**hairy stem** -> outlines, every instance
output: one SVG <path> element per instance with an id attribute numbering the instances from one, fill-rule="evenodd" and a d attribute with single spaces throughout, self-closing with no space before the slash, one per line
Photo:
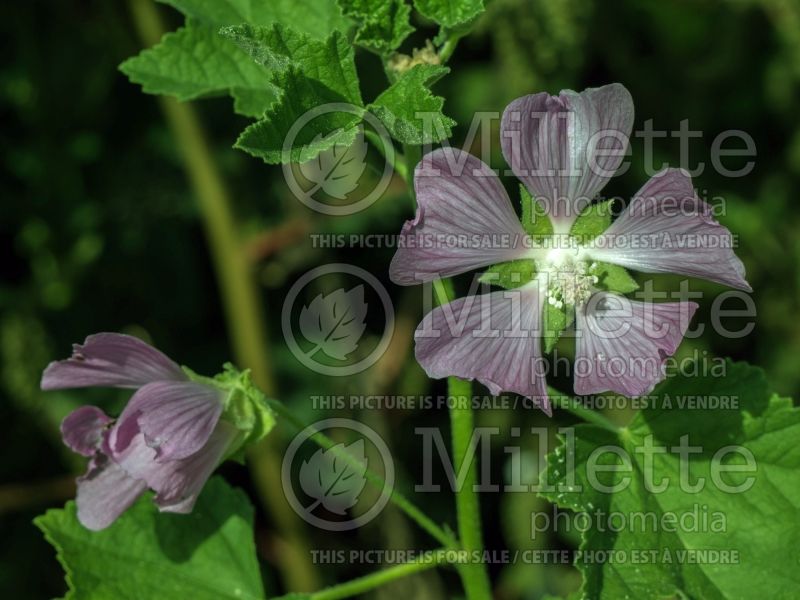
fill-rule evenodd
<path id="1" fill-rule="evenodd" d="M 459 569 L 468 600 L 486 600 L 491 598 L 491 587 L 485 563 L 481 559 L 483 544 L 481 522 L 478 496 L 474 489 L 477 482 L 477 459 L 471 446 L 474 430 L 474 423 L 472 407 L 472 383 L 454 377 L 448 377 L 448 395 L 451 400 L 450 415 L 454 469 L 462 470 L 466 461 L 470 461 L 466 469 L 466 475 L 460 488 L 456 490 L 456 500 L 458 531 L 461 548 L 467 552 L 467 561 L 460 565 Z"/>
<path id="2" fill-rule="evenodd" d="M 199 120 L 192 106 L 167 97 L 158 97 L 159 102 L 167 123 L 182 154 L 185 168 L 198 203 L 221 295 L 230 337 L 236 360 L 241 366 L 251 369 L 254 381 L 268 394 L 274 394 L 274 378 L 271 370 L 264 318 L 258 291 L 231 207 L 230 195 L 214 161 Z M 248 456 L 252 476 L 265 505 L 284 538 L 286 551 L 280 554 L 280 566 L 288 587 L 301 592 L 318 588 L 318 579 L 298 516 L 294 513 L 275 482 L 280 480 L 280 462 L 277 450 L 268 439 L 252 449 Z M 159 14 L 152 0 L 130 0 L 131 13 L 140 37 L 146 46 L 157 44 L 165 32 Z"/>

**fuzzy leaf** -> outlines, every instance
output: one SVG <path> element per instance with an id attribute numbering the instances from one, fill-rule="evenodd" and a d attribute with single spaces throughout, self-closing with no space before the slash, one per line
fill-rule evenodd
<path id="1" fill-rule="evenodd" d="M 402 0 L 338 0 L 344 14 L 351 17 L 358 23 L 358 27 L 355 39 L 356 43 L 382 56 L 386 56 L 398 48 L 407 36 L 415 30 L 409 23 L 411 7 Z"/>
<path id="2" fill-rule="evenodd" d="M 249 126 L 240 136 L 235 146 L 272 164 L 291 162 L 306 162 L 314 158 L 321 152 L 336 145 L 352 143 L 356 138 L 361 115 L 342 111 L 316 113 L 321 105 L 332 103 L 342 103 L 358 108 L 362 104 L 354 61 L 353 49 L 342 34 L 336 32 L 323 42 L 280 26 L 266 27 L 239 26 L 227 28 L 222 31 L 260 64 L 269 69 L 272 84 L 280 90 L 279 98 L 266 112 L 263 119 Z M 298 130 L 291 146 L 284 153 L 284 144 L 294 125 L 305 116 L 309 121 Z"/>
<path id="3" fill-rule="evenodd" d="M 583 597 L 603 599 L 634 598 L 651 599 L 673 597 L 721 599 L 730 598 L 790 597 L 800 586 L 796 557 L 785 549 L 793 548 L 800 536 L 800 454 L 796 440 L 800 434 L 800 412 L 790 401 L 772 394 L 761 369 L 728 361 L 723 375 L 712 372 L 696 377 L 677 376 L 665 380 L 649 398 L 648 406 L 638 413 L 631 424 L 617 434 L 590 424 L 575 427 L 574 455 L 563 445 L 548 457 L 548 467 L 542 479 L 556 488 L 541 494 L 562 507 L 588 514 L 591 525 L 582 537 L 581 550 L 585 559 L 576 563 L 584 576 Z M 754 459 L 755 469 L 732 471 L 726 467 L 747 465 L 741 453 L 721 452 L 722 448 L 744 448 Z M 728 407 L 685 406 L 684 402 L 716 399 L 728 402 Z M 587 464 L 592 454 L 607 469 L 589 478 Z M 632 515 L 652 515 L 648 526 L 632 525 Z M 595 559 L 610 550 L 619 553 L 611 562 Z M 613 446 L 624 451 L 623 459 L 600 447 Z M 678 446 L 699 448 L 681 456 Z M 723 473 L 713 467 L 715 457 L 727 470 Z M 745 491 L 730 491 L 737 486 L 749 486 Z M 697 486 L 703 480 L 701 488 L 689 490 L 686 485 Z M 608 514 L 622 516 L 609 521 Z"/>
<path id="4" fill-rule="evenodd" d="M 564 330 L 574 322 L 575 316 L 575 310 L 573 306 L 564 305 L 560 308 L 544 300 L 542 316 L 543 336 L 543 343 L 544 353 L 551 352 L 560 338 Z"/>
<path id="5" fill-rule="evenodd" d="M 421 64 L 415 66 L 404 73 L 368 107 L 386 127 L 392 136 L 402 143 L 419 145 L 440 142 L 449 137 L 455 122 L 442 114 L 443 98 L 433 95 L 428 86 L 450 71 L 444 66 Z M 425 113 L 430 116 L 425 120 L 417 113 Z"/>
<path id="6" fill-rule="evenodd" d="M 586 244 L 606 230 L 610 226 L 612 217 L 613 199 L 595 203 L 588 206 L 578 217 L 571 228 L 570 235 L 576 238 L 582 244 Z"/>
<path id="7" fill-rule="evenodd" d="M 159 0 L 174 7 L 190 18 L 198 19 L 213 25 L 218 29 L 227 26 L 246 24 L 265 26 L 270 26 L 275 23 L 290 27 L 299 32 L 307 34 L 318 39 L 324 39 L 335 31 L 346 31 L 351 25 L 350 20 L 343 16 L 335 0 L 276 0 L 262 1 L 242 0 Z"/>
<path id="8" fill-rule="evenodd" d="M 483 0 L 414 0 L 414 5 L 419 12 L 425 16 L 446 28 L 452 28 L 468 23 L 484 11 L 484 5 Z"/>
<path id="9" fill-rule="evenodd" d="M 598 281 L 597 286 L 605 290 L 625 294 L 635 291 L 639 288 L 638 284 L 628 272 L 625 268 L 608 263 L 600 262 L 595 262 L 590 272 L 598 277 Z"/>
<path id="10" fill-rule="evenodd" d="M 212 94 L 231 93 L 237 100 L 235 107 L 237 111 L 248 116 L 259 116 L 275 100 L 277 91 L 270 83 L 262 67 L 254 63 L 250 57 L 230 41 L 219 36 L 216 26 L 193 21 L 173 33 L 166 34 L 158 44 L 121 64 L 120 69 L 132 82 L 141 84 L 146 93 L 176 96 L 179 100 L 185 101 Z"/>
<path id="11" fill-rule="evenodd" d="M 520 197 L 522 217 L 521 222 L 524 230 L 535 240 L 539 240 L 553 235 L 553 230 L 552 223 L 546 213 L 542 204 L 535 200 L 524 185 L 520 183 Z"/>
<path id="12" fill-rule="evenodd" d="M 73 600 L 138 600 L 142 598 L 177 600 L 262 599 L 264 595 L 253 535 L 253 509 L 243 491 L 232 488 L 221 478 L 215 476 L 207 484 L 190 515 L 159 513 L 149 497 L 142 498 L 107 529 L 95 532 L 86 529 L 77 521 L 75 501 L 68 502 L 64 509 L 51 509 L 33 521 L 56 549 L 70 588 L 66 598 Z"/>
<path id="13" fill-rule="evenodd" d="M 536 274 L 536 266 L 534 261 L 529 259 L 519 259 L 512 261 L 506 262 L 493 265 L 484 271 L 480 278 L 480 281 L 501 287 L 505 289 L 512 289 L 517 288 L 533 280 Z"/>

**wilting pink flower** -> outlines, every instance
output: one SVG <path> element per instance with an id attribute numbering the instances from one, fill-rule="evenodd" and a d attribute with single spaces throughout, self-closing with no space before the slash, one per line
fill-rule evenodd
<path id="1" fill-rule="evenodd" d="M 213 471 L 231 452 L 239 447 L 245 434 L 231 423 L 221 418 L 227 395 L 224 389 L 211 383 L 192 381 L 185 371 L 161 352 L 135 337 L 112 333 L 99 333 L 88 337 L 82 345 L 75 344 L 70 359 L 51 363 L 43 373 L 41 387 L 45 390 L 106 386 L 137 389 L 119 418 L 112 419 L 96 406 L 83 406 L 64 418 L 61 428 L 64 443 L 74 451 L 90 458 L 88 470 L 78 481 L 77 503 L 79 521 L 89 529 L 98 530 L 107 527 L 148 488 L 156 491 L 154 502 L 162 512 L 190 513 L 203 486 Z"/>
<path id="2" fill-rule="evenodd" d="M 547 213 L 555 231 L 551 240 L 532 240 L 524 230 L 497 175 L 479 159 L 456 149 L 443 148 L 426 155 L 416 168 L 414 183 L 419 207 L 415 219 L 405 223 L 389 273 L 393 281 L 406 286 L 514 260 L 534 261 L 536 276 L 516 289 L 460 298 L 427 314 L 415 333 L 417 359 L 431 377 L 454 376 L 482 381 L 494 395 L 506 390 L 528 396 L 550 413 L 542 360 L 542 311 L 545 302 L 575 308 L 577 344 L 575 376 L 575 393 L 588 394 L 610 390 L 631 396 L 645 393 L 664 377 L 663 361 L 675 352 L 698 305 L 692 302 L 643 303 L 597 288 L 596 263 L 609 263 L 650 273 L 670 272 L 700 277 L 749 291 L 741 261 L 734 255 L 730 232 L 714 220 L 709 206 L 696 196 L 689 175 L 678 169 L 666 169 L 650 179 L 606 232 L 586 243 L 568 235 L 579 213 L 588 206 L 621 164 L 633 123 L 633 102 L 627 90 L 618 83 L 582 92 L 562 91 L 557 97 L 542 93 L 517 99 L 506 108 L 501 123 L 502 150 L 508 164 Z M 622 373 L 604 366 L 623 363 Z"/>

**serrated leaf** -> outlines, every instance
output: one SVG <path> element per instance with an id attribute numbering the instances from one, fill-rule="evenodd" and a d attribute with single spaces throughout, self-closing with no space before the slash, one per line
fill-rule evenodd
<path id="1" fill-rule="evenodd" d="M 70 590 L 66 598 L 73 600 L 138 600 L 142 598 L 177 600 L 262 599 L 264 595 L 253 535 L 253 509 L 244 493 L 231 487 L 219 477 L 214 477 L 206 485 L 190 515 L 159 513 L 149 497 L 143 497 L 107 529 L 95 532 L 86 529 L 77 521 L 75 501 L 68 502 L 64 509 L 51 509 L 33 521 L 57 551 L 59 560 L 65 569 Z"/>
<path id="2" fill-rule="evenodd" d="M 342 443 L 326 450 L 319 448 L 308 461 L 302 462 L 299 473 L 299 482 L 304 492 L 316 501 L 307 511 L 311 512 L 320 504 L 333 513 L 343 515 L 356 504 L 366 482 L 365 476 L 367 465 L 364 440 L 360 439 L 345 447 Z M 342 460 L 336 453 L 345 451 L 359 463 L 358 467 Z"/>
<path id="3" fill-rule="evenodd" d="M 410 24 L 410 6 L 402 0 L 337 0 L 344 14 L 353 18 L 358 24 L 355 40 L 357 44 L 382 56 L 386 56 L 398 48 L 409 34 L 415 30 Z"/>
<path id="4" fill-rule="evenodd" d="M 262 67 L 254 63 L 250 57 L 230 41 L 219 36 L 216 26 L 194 21 L 173 33 L 166 34 L 158 44 L 121 64 L 120 69 L 132 82 L 140 84 L 146 93 L 170 95 L 184 101 L 212 94 L 235 93 L 244 100 L 237 100 L 236 110 L 248 116 L 259 116 L 276 99 L 277 91 L 270 83 Z"/>
<path id="5" fill-rule="evenodd" d="M 364 300 L 364 285 L 359 285 L 346 292 L 343 287 L 326 295 L 318 294 L 308 306 L 304 306 L 299 317 L 299 324 L 302 335 L 315 346 L 307 355 L 312 356 L 320 350 L 330 357 L 340 360 L 346 360 L 347 356 L 355 350 L 366 326 L 367 305 Z"/>
<path id="6" fill-rule="evenodd" d="M 552 223 L 548 216 L 542 204 L 534 199 L 524 185 L 520 183 L 520 197 L 522 217 L 521 220 L 522 225 L 527 234 L 535 240 L 539 240 L 553 235 L 553 230 Z"/>
<path id="7" fill-rule="evenodd" d="M 446 28 L 452 28 L 469 23 L 485 10 L 483 0 L 414 0 L 414 6 L 421 14 Z"/>
<path id="8" fill-rule="evenodd" d="M 603 262 L 594 262 L 590 272 L 598 278 L 597 286 L 605 290 L 625 294 L 635 291 L 639 288 L 638 284 L 624 267 Z"/>
<path id="9" fill-rule="evenodd" d="M 785 548 L 793 548 L 800 534 L 800 448 L 800 412 L 790 401 L 770 393 L 763 371 L 745 364 L 727 362 L 725 375 L 713 372 L 694 377 L 678 376 L 669 378 L 648 397 L 648 404 L 619 435 L 592 425 L 577 426 L 574 456 L 563 445 L 548 457 L 548 466 L 543 481 L 557 487 L 542 494 L 560 506 L 591 514 L 622 515 L 629 523 L 631 514 L 652 514 L 657 523 L 664 523 L 668 514 L 674 526 L 620 527 L 619 517 L 612 532 L 606 519 L 585 531 L 580 549 L 586 559 L 576 563 L 584 576 L 583 597 L 603 599 L 684 597 L 717 599 L 730 598 L 790 597 L 800 584 L 795 557 Z M 737 493 L 722 489 L 714 480 L 711 464 L 718 451 L 731 446 L 745 448 L 755 460 L 756 470 L 716 475 L 729 486 L 741 485 L 752 477 L 752 488 Z M 632 467 L 595 474 L 601 484 L 610 487 L 631 481 L 624 489 L 609 492 L 591 484 L 587 474 L 587 460 L 599 447 L 612 445 L 623 450 Z M 714 398 L 729 402 L 727 407 L 686 407 L 685 401 Z M 600 562 L 591 558 L 612 550 L 627 558 Z M 625 465 L 613 453 L 600 454 L 602 465 Z M 703 553 L 728 553 L 732 560 L 702 559 Z M 702 477 L 705 485 L 695 490 L 681 489 L 681 480 L 696 485 Z M 680 517 L 697 512 L 694 525 L 680 525 Z M 698 447 L 682 459 L 675 447 Z M 634 561 L 633 555 L 656 558 Z M 666 450 L 646 452 L 647 439 L 651 448 Z M 652 461 L 652 469 L 645 464 L 647 454 Z M 667 482 L 660 492 L 651 489 Z M 742 464 L 737 459 L 722 464 Z M 649 472 L 649 485 L 643 478 Z"/>
<path id="10" fill-rule="evenodd" d="M 299 32 L 308 34 L 318 39 L 324 39 L 334 31 L 346 32 L 351 25 L 350 20 L 344 17 L 335 0 L 275 0 L 263 1 L 243 0 L 159 0 L 174 7 L 190 18 L 204 21 L 218 29 L 225 26 L 248 24 L 259 26 L 270 26 L 276 23 L 290 27 Z"/>
<path id="11" fill-rule="evenodd" d="M 366 167 L 366 158 L 368 143 L 360 130 L 354 142 L 348 145 L 343 143 L 336 144 L 321 153 L 314 159 L 300 165 L 300 170 L 304 177 L 314 184 L 313 188 L 307 192 L 309 196 L 320 189 L 329 196 L 342 200 L 358 186 L 358 182 Z"/>
<path id="12" fill-rule="evenodd" d="M 249 126 L 240 136 L 235 146 L 271 164 L 291 162 L 306 162 L 316 157 L 320 152 L 339 144 L 349 144 L 355 140 L 361 116 L 355 112 L 362 104 L 354 61 L 353 49 L 342 34 L 336 32 L 322 42 L 279 25 L 270 27 L 243 26 L 224 28 L 223 33 L 250 55 L 255 61 L 269 70 L 272 84 L 280 91 L 278 100 L 271 105 L 261 120 Z M 351 112 L 339 110 L 331 112 L 320 111 L 319 106 L 333 103 L 351 106 Z M 293 128 L 295 136 L 290 147 L 283 148 Z M 301 118 L 307 122 L 298 129 L 294 126 Z"/>
<path id="13" fill-rule="evenodd" d="M 368 108 L 386 127 L 392 136 L 402 143 L 418 145 L 441 142 L 449 137 L 455 122 L 442 114 L 444 99 L 431 93 L 429 85 L 450 71 L 445 67 L 437 65 L 419 64 L 401 74 L 398 79 L 373 102 Z M 424 119 L 420 113 L 427 115 Z"/>
<path id="14" fill-rule="evenodd" d="M 481 275 L 480 281 L 501 287 L 507 289 L 512 289 L 517 288 L 533 280 L 536 274 L 536 266 L 535 261 L 528 259 L 518 259 L 516 260 L 497 264 L 490 267 Z"/>
<path id="15" fill-rule="evenodd" d="M 612 209 L 614 200 L 612 199 L 588 205 L 575 221 L 570 231 L 570 235 L 576 238 L 580 244 L 586 244 L 606 230 L 611 225 Z"/>

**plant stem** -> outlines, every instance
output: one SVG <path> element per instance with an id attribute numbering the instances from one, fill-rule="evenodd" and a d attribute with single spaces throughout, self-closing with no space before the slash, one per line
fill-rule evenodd
<path id="1" fill-rule="evenodd" d="M 438 525 L 415 505 L 399 492 L 393 489 L 390 494 L 390 500 L 425 531 L 442 544 L 449 548 L 458 548 L 458 543 L 453 536 Z M 336 443 L 332 439 L 320 432 L 316 432 L 309 438 L 324 449 L 332 451 L 338 458 L 350 465 L 356 467 L 363 467 L 352 455 L 342 449 L 338 448 Z M 305 425 L 280 401 L 271 398 L 267 401 L 273 410 L 286 421 L 290 423 L 298 430 L 306 429 Z M 385 486 L 384 479 L 368 468 L 364 473 L 369 483 L 378 489 L 383 490 Z"/>
<path id="2" fill-rule="evenodd" d="M 468 600 L 482 600 L 491 598 L 491 588 L 485 564 L 480 559 L 483 549 L 479 500 L 474 488 L 477 482 L 477 459 L 473 451 L 470 459 L 471 442 L 474 431 L 474 422 L 472 408 L 472 386 L 470 382 L 453 377 L 448 377 L 448 395 L 451 399 L 450 416 L 452 441 L 453 463 L 455 469 L 463 469 L 466 461 L 470 460 L 462 485 L 456 491 L 456 500 L 458 531 L 461 547 L 470 555 L 468 560 L 459 567 Z M 472 553 L 478 554 L 477 560 L 473 560 Z"/>
<path id="3" fill-rule="evenodd" d="M 447 562 L 447 549 L 439 549 L 424 553 L 419 559 L 387 568 L 363 577 L 341 584 L 333 586 L 310 595 L 310 600 L 337 600 L 349 597 L 369 591 L 392 581 L 409 575 L 430 569 Z"/>
<path id="4" fill-rule="evenodd" d="M 439 53 L 439 58 L 441 63 L 444 64 L 448 61 L 454 52 L 463 34 L 458 34 L 450 32 Z"/>
<path id="5" fill-rule="evenodd" d="M 548 386 L 548 393 L 554 405 L 569 412 L 582 419 L 614 433 L 619 433 L 621 428 L 603 415 L 582 405 L 578 399 L 564 394 L 553 388 Z"/>
<path id="6" fill-rule="evenodd" d="M 259 294 L 231 207 L 231 200 L 223 179 L 214 161 L 199 120 L 191 105 L 177 102 L 174 98 L 159 96 L 158 100 L 169 127 L 183 156 L 186 171 L 197 200 L 215 270 L 236 361 L 250 370 L 257 385 L 267 394 L 274 394 L 274 378 L 271 370 L 265 324 Z M 280 566 L 288 587 L 300 591 L 318 588 L 318 579 L 298 516 L 293 511 L 275 482 L 280 480 L 280 461 L 269 437 L 263 442 L 249 451 L 249 463 L 254 482 L 269 512 L 285 540 L 287 551 L 280 554 Z M 159 42 L 165 32 L 159 14 L 152 0 L 129 0 L 135 25 L 145 45 L 151 46 Z"/>

